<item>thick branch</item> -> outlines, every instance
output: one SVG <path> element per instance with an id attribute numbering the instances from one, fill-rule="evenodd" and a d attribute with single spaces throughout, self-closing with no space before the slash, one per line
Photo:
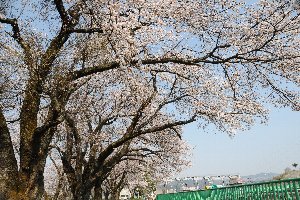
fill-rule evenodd
<path id="1" fill-rule="evenodd" d="M 115 165 L 122 161 L 122 157 L 126 155 L 128 153 L 130 144 L 130 143 L 129 139 L 127 142 L 123 143 L 123 145 L 121 149 L 114 155 L 112 156 L 104 162 L 102 163 L 97 163 L 101 165 L 99 165 L 96 167 L 95 167 L 92 177 L 91 183 L 96 183 L 94 182 L 98 179 L 96 178 L 102 177 L 108 175 L 110 171 L 114 168 Z"/>
<path id="2" fill-rule="evenodd" d="M 172 63 L 188 65 L 196 65 L 201 66 L 199 65 L 202 61 L 202 63 L 210 63 L 217 64 L 227 62 L 225 61 L 212 61 L 206 60 L 202 58 L 196 59 L 190 59 L 172 58 L 160 58 L 156 59 L 146 59 L 141 61 L 141 64 L 147 65 L 148 64 L 157 64 Z M 74 80 L 91 75 L 97 73 L 117 68 L 121 65 L 117 62 L 112 62 L 114 63 L 110 63 L 86 68 L 73 72 L 72 77 L 73 81 Z M 140 61 L 134 60 L 129 64 L 136 65 Z"/>
<path id="3" fill-rule="evenodd" d="M 63 22 L 63 23 L 67 23 L 69 20 L 68 14 L 67 13 L 64 7 L 63 2 L 62 0 L 54 0 L 54 2 L 56 6 L 57 11 L 58 11 Z"/>
<path id="4" fill-rule="evenodd" d="M 65 116 L 67 124 L 70 128 L 72 132 L 75 141 L 76 155 L 76 161 L 75 170 L 76 182 L 78 183 L 82 182 L 82 172 L 83 160 L 84 160 L 82 152 L 82 143 L 81 138 L 78 132 L 75 121 L 74 120 L 70 115 L 66 114 Z M 81 185 L 79 184 L 77 184 L 77 187 Z M 78 187 L 77 189 L 79 189 Z"/>
<path id="5" fill-rule="evenodd" d="M 88 68 L 86 68 L 73 72 L 72 79 L 74 80 L 91 75 L 97 73 L 109 70 L 114 69 L 120 66 L 120 64 L 116 62 L 114 62 L 112 63 L 106 64 L 92 67 Z"/>
<path id="6" fill-rule="evenodd" d="M 172 128 L 190 123 L 194 122 L 196 119 L 197 115 L 195 115 L 190 118 L 190 119 L 178 121 L 172 123 L 168 123 L 163 125 L 154 127 L 141 131 L 135 131 L 129 134 L 127 134 L 107 147 L 100 155 L 98 158 L 98 162 L 102 161 L 105 157 L 107 158 L 114 150 L 115 149 L 121 146 L 127 142 L 141 135 L 149 133 L 158 132 L 168 129 L 172 129 Z"/>

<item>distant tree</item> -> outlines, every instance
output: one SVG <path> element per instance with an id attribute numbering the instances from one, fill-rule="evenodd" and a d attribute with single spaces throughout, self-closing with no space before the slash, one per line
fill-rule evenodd
<path id="1" fill-rule="evenodd" d="M 298 164 L 297 163 L 293 163 L 292 166 L 295 168 L 297 168 Z"/>
<path id="2" fill-rule="evenodd" d="M 284 172 L 287 173 L 291 171 L 291 168 L 287 167 L 287 169 L 286 167 Z"/>

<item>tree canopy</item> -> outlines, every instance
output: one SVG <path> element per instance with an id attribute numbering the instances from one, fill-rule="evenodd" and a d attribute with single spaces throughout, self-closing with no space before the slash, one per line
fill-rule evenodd
<path id="1" fill-rule="evenodd" d="M 145 158 L 145 154 L 161 156 L 157 151 L 163 151 L 166 158 L 182 158 L 182 152 L 171 144 L 184 145 L 180 140 L 183 125 L 197 121 L 201 129 L 211 123 L 221 130 L 233 135 L 235 130 L 248 128 L 256 122 L 265 122 L 268 115 L 266 105 L 287 106 L 299 111 L 299 34 L 300 28 L 298 7 L 292 2 L 260 0 L 256 5 L 249 5 L 242 1 L 214 1 L 210 0 L 196 1 L 157 0 L 149 1 L 53 0 L 49 1 L 15 0 L 8 6 L 4 6 L 0 15 L 0 187 L 1 195 L 9 199 L 14 195 L 26 199 L 41 199 L 44 194 L 44 170 L 50 154 L 55 151 L 60 160 L 74 199 L 89 199 L 93 189 L 107 178 L 114 167 L 131 158 L 133 154 Z"/>

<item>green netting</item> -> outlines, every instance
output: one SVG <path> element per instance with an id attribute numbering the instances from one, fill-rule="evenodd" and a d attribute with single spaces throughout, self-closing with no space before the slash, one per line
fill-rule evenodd
<path id="1" fill-rule="evenodd" d="M 218 189 L 204 190 L 188 192 L 184 192 L 167 194 L 163 194 L 157 195 L 156 200 L 263 200 L 267 199 L 276 200 L 300 200 L 299 193 L 300 195 L 300 178 L 296 179 L 292 179 L 277 181 L 265 182 L 252 184 L 248 184 L 230 187 L 220 188 Z"/>

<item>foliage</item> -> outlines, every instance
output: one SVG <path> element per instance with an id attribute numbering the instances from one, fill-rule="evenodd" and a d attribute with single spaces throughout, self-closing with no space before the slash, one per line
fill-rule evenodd
<path id="1" fill-rule="evenodd" d="M 292 165 L 295 169 L 298 165 L 297 163 L 293 163 Z"/>
<path id="2" fill-rule="evenodd" d="M 54 0 L 48 1 L 16 0 L 0 14 L 0 188 L 6 194 L 12 189 L 30 199 L 41 199 L 44 193 L 44 173 L 51 156 L 60 181 L 66 181 L 74 199 L 88 199 L 95 188 L 100 189 L 105 180 L 127 160 L 133 163 L 139 162 L 150 171 L 161 167 L 162 173 L 156 176 L 168 175 L 188 164 L 183 152 L 188 149 L 181 139 L 183 125 L 196 121 L 201 129 L 212 123 L 219 129 L 231 135 L 238 129 L 247 129 L 256 122 L 266 123 L 268 112 L 266 108 L 270 103 L 276 106 L 287 106 L 299 111 L 299 82 L 300 32 L 298 7 L 292 2 L 272 1 L 262 0 L 256 5 L 248 5 L 244 2 L 232 0 L 228 1 L 182 1 L 166 0 L 148 1 Z M 18 178 L 11 181 L 11 175 Z M 145 168 L 141 167 L 141 171 L 145 173 Z"/>

